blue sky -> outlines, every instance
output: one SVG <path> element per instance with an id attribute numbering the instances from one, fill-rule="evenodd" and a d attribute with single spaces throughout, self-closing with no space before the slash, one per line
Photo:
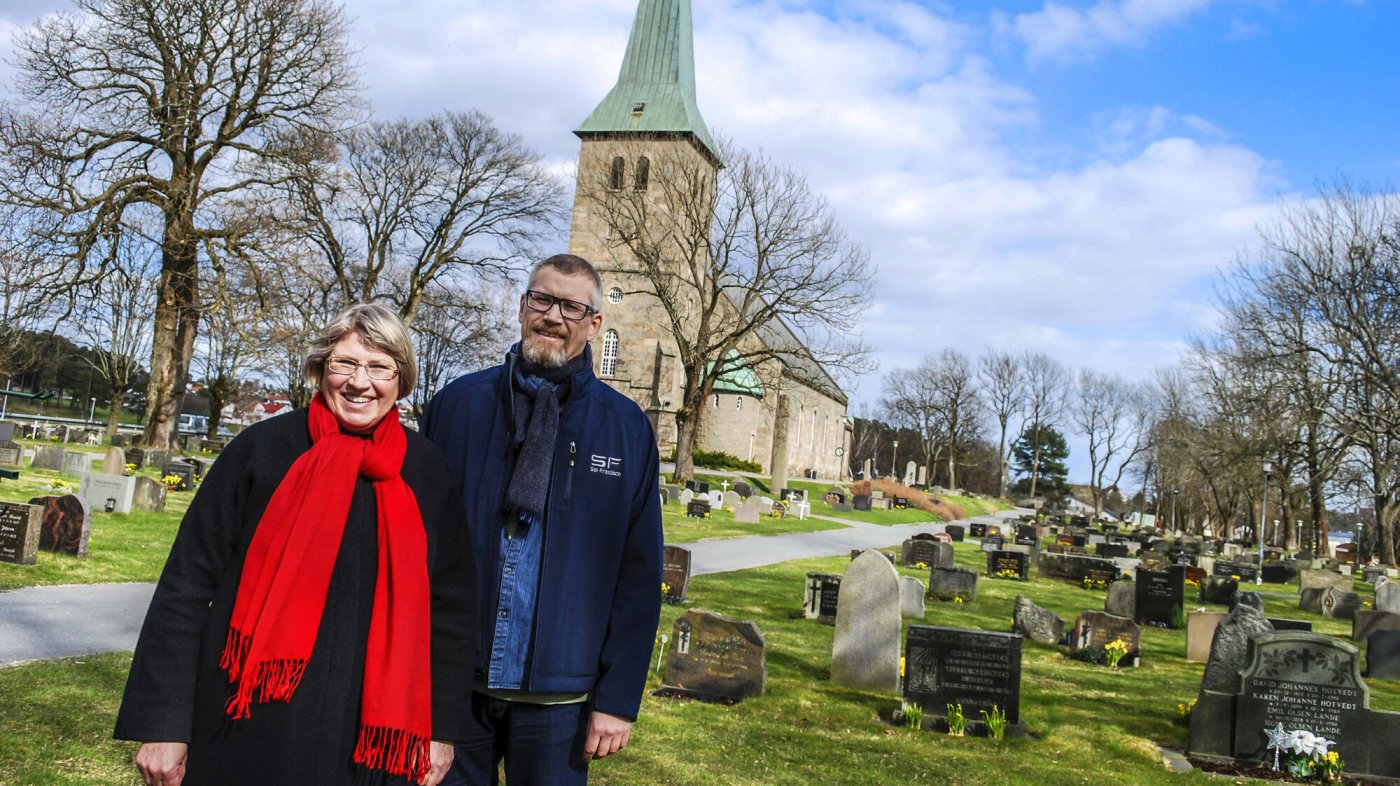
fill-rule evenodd
<path id="1" fill-rule="evenodd" d="M 1142 379 L 1177 360 L 1189 336 L 1214 324 L 1209 285 L 1219 269 L 1255 248 L 1259 230 L 1276 220 L 1280 205 L 1309 199 L 1317 182 L 1341 175 L 1387 189 L 1400 180 L 1400 46 L 1400 4 L 1391 0 L 965 0 L 942 2 L 771 0 L 692 0 L 699 106 L 712 131 L 803 171 L 854 239 L 866 244 L 881 273 L 864 331 L 880 364 L 880 373 L 851 383 L 855 413 L 877 402 L 882 375 L 950 345 L 975 354 L 988 347 L 1041 350 L 1068 364 Z M 541 152 L 557 171 L 570 178 L 579 143 L 571 132 L 614 83 L 637 0 L 351 0 L 348 4 L 368 98 L 381 116 L 426 115 L 448 109 L 478 108 Z M 65 4 L 54 0 L 12 0 L 0 8 L 0 50 L 7 54 L 12 29 Z"/>

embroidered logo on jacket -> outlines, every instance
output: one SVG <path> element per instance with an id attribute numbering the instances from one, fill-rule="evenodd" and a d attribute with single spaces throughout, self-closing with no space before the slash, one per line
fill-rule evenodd
<path id="1" fill-rule="evenodd" d="M 621 473 L 620 468 L 623 461 L 619 458 L 594 454 L 590 456 L 590 472 L 599 473 L 615 477 L 621 477 Z"/>

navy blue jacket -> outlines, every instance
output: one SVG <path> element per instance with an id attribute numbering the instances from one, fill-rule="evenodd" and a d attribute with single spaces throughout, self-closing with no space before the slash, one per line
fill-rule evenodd
<path id="1" fill-rule="evenodd" d="M 592 693 L 593 709 L 635 720 L 639 709 L 660 614 L 663 540 L 659 491 L 659 461 L 653 428 L 637 404 L 594 377 L 590 368 L 574 377 L 562 405 L 548 502 L 532 655 L 528 668 L 526 690 L 538 693 Z M 500 588 L 499 563 L 502 500 L 513 461 L 511 374 L 504 365 L 463 376 L 446 386 L 430 401 L 422 421 L 422 433 L 440 448 L 465 497 L 472 550 L 477 561 L 479 609 L 496 609 Z M 477 619 L 477 669 L 485 669 L 496 621 L 486 612 Z"/>

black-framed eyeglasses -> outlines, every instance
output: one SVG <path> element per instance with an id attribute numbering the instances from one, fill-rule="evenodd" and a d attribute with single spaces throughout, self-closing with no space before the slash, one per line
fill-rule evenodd
<path id="1" fill-rule="evenodd" d="M 363 364 L 344 358 L 330 358 L 326 364 L 326 372 L 342 376 L 353 376 L 357 370 L 363 368 L 370 380 L 383 381 L 394 379 L 400 372 L 397 368 L 379 364 Z"/>
<path id="2" fill-rule="evenodd" d="M 525 295 L 525 303 L 531 310 L 541 313 L 546 313 L 558 303 L 561 316 L 565 319 L 576 322 L 581 320 L 596 312 L 594 308 L 588 305 L 577 301 L 556 297 L 552 295 L 534 290 L 526 290 Z"/>

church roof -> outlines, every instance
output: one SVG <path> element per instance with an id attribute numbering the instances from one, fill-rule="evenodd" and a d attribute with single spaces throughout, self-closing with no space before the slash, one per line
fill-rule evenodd
<path id="1" fill-rule="evenodd" d="M 603 100 L 574 132 L 581 137 L 596 134 L 638 133 L 689 134 L 717 161 L 717 148 L 699 112 L 695 90 L 691 11 L 690 0 L 640 0 L 617 83 Z"/>

